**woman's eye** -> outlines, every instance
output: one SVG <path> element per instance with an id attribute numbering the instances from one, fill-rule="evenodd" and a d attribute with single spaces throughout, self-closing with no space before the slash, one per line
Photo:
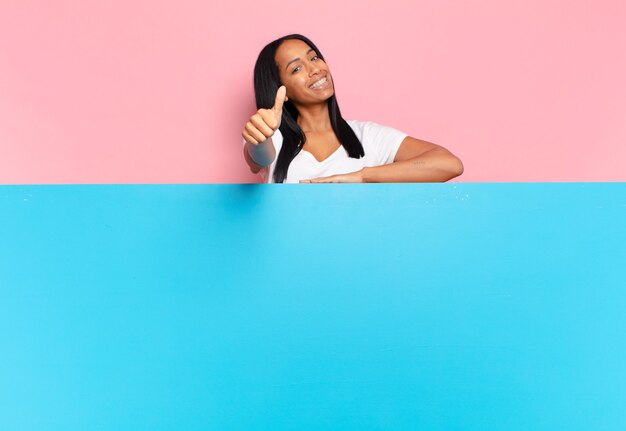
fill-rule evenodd
<path id="1" fill-rule="evenodd" d="M 299 66 L 295 68 L 294 68 L 292 72 L 292 73 L 296 73 L 298 70 L 299 72 L 300 66 Z"/>
<path id="2" fill-rule="evenodd" d="M 318 56 L 315 56 L 311 58 L 311 61 L 317 60 L 318 58 Z"/>

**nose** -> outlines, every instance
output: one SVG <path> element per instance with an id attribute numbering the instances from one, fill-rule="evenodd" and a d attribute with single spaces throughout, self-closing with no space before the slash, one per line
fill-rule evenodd
<path id="1" fill-rule="evenodd" d="M 310 67 L 310 70 L 309 75 L 312 76 L 316 74 L 319 74 L 320 70 L 320 69 L 317 64 L 313 63 L 312 63 Z"/>

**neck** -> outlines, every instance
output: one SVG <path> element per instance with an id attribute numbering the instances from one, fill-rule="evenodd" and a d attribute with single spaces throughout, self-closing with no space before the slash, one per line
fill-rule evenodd
<path id="1" fill-rule="evenodd" d="M 317 105 L 301 106 L 297 107 L 299 114 L 297 122 L 300 127 L 305 133 L 310 132 L 324 132 L 332 130 L 328 106 L 328 103 L 325 102 Z"/>

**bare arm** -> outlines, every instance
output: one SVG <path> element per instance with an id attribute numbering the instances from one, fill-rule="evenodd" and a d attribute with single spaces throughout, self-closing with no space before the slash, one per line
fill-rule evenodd
<path id="1" fill-rule="evenodd" d="M 243 148 L 244 154 L 244 158 L 253 173 L 257 173 L 264 167 L 269 165 L 274 161 L 276 154 L 275 148 L 270 137 L 264 142 L 256 145 L 246 142 Z"/>
<path id="2" fill-rule="evenodd" d="M 464 169 L 461 160 L 443 147 L 432 143 L 414 138 L 409 136 L 404 139 L 397 153 L 393 163 L 374 167 L 365 167 L 361 173 L 364 182 L 444 182 L 462 174 Z"/>

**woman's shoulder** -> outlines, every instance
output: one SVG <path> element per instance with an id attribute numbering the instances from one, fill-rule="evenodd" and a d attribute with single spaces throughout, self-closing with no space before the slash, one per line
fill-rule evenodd
<path id="1" fill-rule="evenodd" d="M 350 120 L 346 119 L 346 121 L 353 130 L 359 139 L 363 140 L 364 135 L 367 135 L 369 130 L 373 127 L 377 126 L 376 124 L 370 121 L 352 120 L 351 118 Z"/>
<path id="2" fill-rule="evenodd" d="M 403 141 L 408 135 L 401 131 L 391 127 L 381 125 L 372 121 L 368 121 L 346 120 L 355 132 L 364 149 L 366 157 L 373 166 L 392 163 L 399 148 Z"/>
<path id="3" fill-rule="evenodd" d="M 362 129 L 372 125 L 376 126 L 377 124 L 371 121 L 365 121 L 350 119 L 346 119 L 346 121 L 353 129 L 355 128 Z"/>
<path id="4" fill-rule="evenodd" d="M 382 125 L 373 121 L 350 120 L 346 120 L 346 121 L 360 138 L 367 136 L 384 136 L 390 134 L 406 134 L 392 127 Z"/>

